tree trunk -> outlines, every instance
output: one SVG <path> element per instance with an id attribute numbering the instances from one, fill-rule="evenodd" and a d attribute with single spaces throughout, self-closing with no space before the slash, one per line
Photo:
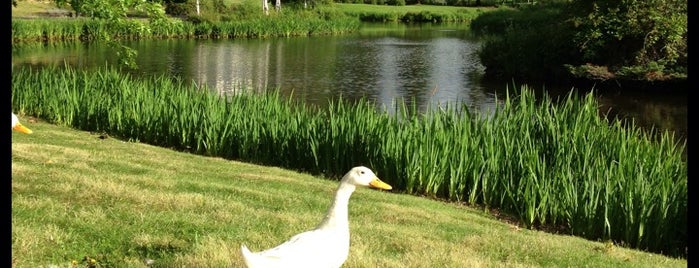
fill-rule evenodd
<path id="1" fill-rule="evenodd" d="M 281 8 L 281 0 L 276 0 L 275 5 L 275 10 L 278 12 L 280 12 Z"/>
<path id="2" fill-rule="evenodd" d="M 196 3 L 196 10 L 198 17 L 200 14 L 200 0 L 197 0 Z"/>
<path id="3" fill-rule="evenodd" d="M 269 9 L 267 0 L 262 0 L 263 11 L 265 15 L 268 15 L 269 13 Z"/>

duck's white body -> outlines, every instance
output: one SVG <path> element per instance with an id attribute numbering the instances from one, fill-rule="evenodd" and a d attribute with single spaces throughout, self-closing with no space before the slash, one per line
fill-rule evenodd
<path id="1" fill-rule="evenodd" d="M 32 132 L 32 131 L 20 123 L 18 118 L 13 112 L 12 114 L 12 130 L 18 131 L 27 134 L 31 134 Z"/>
<path id="2" fill-rule="evenodd" d="M 340 268 L 347 258 L 349 251 L 349 230 L 332 230 L 328 229 L 322 230 L 317 229 L 295 235 L 284 243 L 273 248 L 258 252 L 251 252 L 244 244 L 241 250 L 246 264 L 248 268 L 259 268 L 264 267 L 271 268 L 275 267 L 302 268 L 306 267 L 311 268 Z M 323 243 L 319 241 L 327 241 L 331 243 Z"/>
<path id="3" fill-rule="evenodd" d="M 298 234 L 278 246 L 259 252 L 251 252 L 245 245 L 241 246 L 242 255 L 248 268 L 298 267 L 309 268 L 332 268 L 341 267 L 349 255 L 350 237 L 348 215 L 348 203 L 351 195 L 358 186 L 367 186 L 381 189 L 390 190 L 391 186 L 379 180 L 371 170 L 365 167 L 355 167 L 345 174 L 335 194 L 335 198 L 324 219 L 315 229 Z"/>

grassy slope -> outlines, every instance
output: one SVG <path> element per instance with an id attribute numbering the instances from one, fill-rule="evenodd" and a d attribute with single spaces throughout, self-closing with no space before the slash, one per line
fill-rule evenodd
<path id="1" fill-rule="evenodd" d="M 88 256 L 103 264 L 112 264 L 118 267 L 144 267 L 142 259 L 155 259 L 154 267 L 242 267 L 239 245 L 245 242 L 253 251 L 270 247 L 299 232 L 314 227 L 324 214 L 338 182 L 287 170 L 188 154 L 143 144 L 126 142 L 113 138 L 99 139 L 100 135 L 21 118 L 35 134 L 12 133 L 12 258 L 17 267 L 45 267 L 51 263 L 67 268 L 70 262 Z M 517 228 L 475 209 L 403 194 L 357 189 L 350 203 L 351 253 L 344 267 L 687 267 L 687 261 L 577 238 Z"/>

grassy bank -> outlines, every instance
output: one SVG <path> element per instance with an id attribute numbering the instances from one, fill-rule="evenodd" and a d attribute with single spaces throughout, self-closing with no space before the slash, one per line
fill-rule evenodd
<path id="1" fill-rule="evenodd" d="M 293 169 L 331 177 L 340 175 L 353 166 L 360 164 L 372 166 L 400 191 L 481 205 L 514 214 L 528 227 L 543 225 L 560 226 L 565 232 L 593 239 L 609 239 L 626 246 L 674 255 L 685 255 L 687 243 L 687 165 L 682 159 L 683 146 L 664 133 L 655 142 L 637 128 L 624 128 L 620 122 L 607 122 L 600 116 L 592 94 L 580 100 L 574 94 L 555 106 L 547 99 L 536 101 L 532 93 L 524 89 L 521 96 L 506 99 L 491 116 L 471 115 L 465 107 L 459 113 L 452 107 L 426 114 L 415 114 L 412 107 L 400 107 L 393 116 L 376 111 L 374 104 L 364 101 L 354 104 L 344 102 L 332 103 L 328 109 L 318 110 L 286 100 L 275 94 L 257 95 L 240 95 L 226 99 L 166 77 L 138 80 L 113 70 L 89 71 L 51 68 L 34 71 L 28 69 L 12 70 L 12 107 L 17 112 L 35 115 L 55 123 L 166 147 L 190 151 L 195 153 Z"/>
<path id="2" fill-rule="evenodd" d="M 337 183 L 331 179 L 293 171 L 183 153 L 140 143 L 136 143 L 56 125 L 22 116 L 21 120 L 35 132 L 30 135 L 12 133 L 12 261 L 16 268 L 57 266 L 69 268 L 74 260 L 78 267 L 88 267 L 83 258 L 93 259 L 101 267 L 145 267 L 143 259 L 154 259 L 153 267 L 242 267 L 239 245 L 243 242 L 253 249 L 261 249 L 278 243 L 296 233 L 313 227 L 322 217 Z M 480 210 L 403 194 L 357 189 L 350 202 L 351 249 L 346 267 L 513 267 L 687 267 L 687 261 L 618 247 L 608 243 L 593 242 L 579 238 L 523 229 L 497 220 Z M 381 179 L 397 180 L 379 172 Z"/>
<path id="3" fill-rule="evenodd" d="M 13 19 L 16 12 L 17 16 L 11 23 L 13 44 L 18 45 L 29 42 L 43 41 L 48 42 L 98 40 L 108 36 L 115 39 L 172 38 L 208 38 L 223 39 L 280 37 L 341 34 L 356 31 L 360 25 L 360 21 L 381 22 L 451 22 L 468 23 L 482 13 L 493 8 L 478 8 L 435 6 L 386 6 L 362 4 L 336 4 L 319 6 L 310 10 L 289 9 L 280 14 L 274 13 L 269 16 L 258 14 L 239 14 L 226 20 L 193 22 L 177 18 L 161 21 L 156 24 L 140 19 L 118 21 L 94 20 L 86 18 L 48 18 L 45 11 L 36 7 L 36 2 L 20 2 L 19 7 L 13 9 Z M 55 10 L 55 6 L 47 4 L 43 10 Z M 33 19 L 18 19 L 28 17 Z"/>
<path id="4" fill-rule="evenodd" d="M 354 31 L 359 28 L 360 22 L 353 18 L 345 17 L 328 20 L 312 16 L 298 17 L 286 15 L 271 17 L 263 17 L 240 21 L 233 21 L 214 23 L 195 23 L 173 19 L 154 25 L 147 21 L 141 20 L 127 20 L 116 22 L 78 18 L 79 19 L 48 19 L 12 20 L 12 40 L 15 45 L 30 42 L 53 42 L 101 40 L 108 36 L 113 39 L 153 39 L 176 38 L 195 38 L 218 39 L 283 37 L 340 34 Z"/>

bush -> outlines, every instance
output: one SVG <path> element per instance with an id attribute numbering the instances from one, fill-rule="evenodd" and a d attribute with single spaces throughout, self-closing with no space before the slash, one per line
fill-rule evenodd
<path id="1" fill-rule="evenodd" d="M 583 60 L 599 65 L 606 65 L 615 70 L 622 70 L 633 79 L 645 76 L 644 72 L 657 74 L 672 70 L 681 70 L 686 68 L 687 62 L 687 0 L 636 0 L 622 1 L 602 0 L 593 2 L 577 0 L 567 10 L 576 28 L 575 41 L 579 50 L 584 51 Z"/>
<path id="2" fill-rule="evenodd" d="M 512 79 L 513 78 L 534 81 L 544 81 L 561 82 L 566 81 L 569 77 L 565 64 L 570 63 L 579 64 L 579 56 L 571 41 L 572 35 L 571 29 L 555 24 L 547 27 L 530 28 L 526 30 L 508 31 L 506 34 L 488 37 L 479 53 L 480 60 L 486 68 L 486 74 L 491 77 Z"/>
<path id="3" fill-rule="evenodd" d="M 245 19 L 256 18 L 262 16 L 262 7 L 251 1 L 243 1 L 242 3 L 238 4 L 231 5 L 229 9 L 229 14 L 232 18 Z"/>
<path id="4" fill-rule="evenodd" d="M 396 6 L 405 6 L 406 4 L 405 0 L 386 0 L 386 4 Z"/>
<path id="5" fill-rule="evenodd" d="M 223 0 L 214 0 L 213 2 L 214 6 L 214 10 L 218 13 L 224 13 L 227 9 L 227 8 L 224 3 Z"/>
<path id="6" fill-rule="evenodd" d="M 196 9 L 194 3 L 189 3 L 185 2 L 181 3 L 170 2 L 172 3 L 167 3 L 165 6 L 165 10 L 166 14 L 173 16 L 180 17 L 186 17 L 187 15 L 195 13 Z"/>
<path id="7" fill-rule="evenodd" d="M 652 81 L 686 78 L 687 62 L 687 0 L 651 0 L 647 1 L 633 0 L 626 1 L 608 0 L 593 1 L 576 0 L 569 3 L 550 0 L 549 4 L 518 8 L 507 8 L 485 13 L 471 22 L 473 33 L 485 35 L 495 35 L 485 42 L 479 54 L 481 61 L 486 67 L 486 74 L 508 79 L 512 77 L 549 81 L 553 78 L 565 77 L 604 80 L 611 78 Z"/>

